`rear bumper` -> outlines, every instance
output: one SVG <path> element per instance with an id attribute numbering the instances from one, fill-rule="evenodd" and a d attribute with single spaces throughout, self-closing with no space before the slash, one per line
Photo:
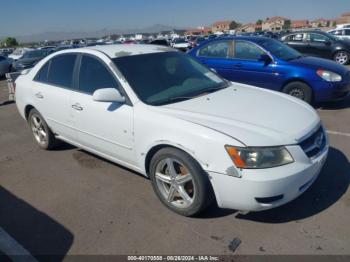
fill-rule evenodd
<path id="1" fill-rule="evenodd" d="M 233 209 L 243 211 L 260 211 L 274 208 L 292 201 L 306 191 L 313 183 L 317 178 L 326 160 L 328 152 L 328 145 L 323 152 L 315 159 L 312 160 L 308 159 L 309 164 L 296 162 L 292 164 L 274 168 L 257 170 L 245 170 L 242 178 L 233 177 L 228 175 L 220 174 L 212 172 L 208 172 L 210 176 L 211 181 L 219 207 Z"/>

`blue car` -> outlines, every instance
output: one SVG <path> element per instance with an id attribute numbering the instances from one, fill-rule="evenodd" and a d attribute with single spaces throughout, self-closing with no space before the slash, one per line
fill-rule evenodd
<path id="1" fill-rule="evenodd" d="M 208 66 L 228 80 L 269 89 L 286 93 L 299 98 L 309 103 L 315 103 L 339 99 L 346 97 L 350 91 L 350 72 L 348 68 L 329 60 L 313 57 L 304 56 L 297 51 L 278 41 L 270 38 L 260 37 L 230 37 L 216 39 L 204 42 L 199 46 L 191 50 L 189 54 Z"/>

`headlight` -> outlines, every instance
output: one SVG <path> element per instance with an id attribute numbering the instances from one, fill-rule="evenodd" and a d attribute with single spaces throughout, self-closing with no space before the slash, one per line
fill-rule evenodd
<path id="1" fill-rule="evenodd" d="M 336 73 L 330 71 L 319 69 L 318 71 L 317 69 L 317 74 L 323 79 L 329 82 L 338 82 L 342 81 L 342 76 Z"/>
<path id="2" fill-rule="evenodd" d="M 243 169 L 259 169 L 270 168 L 284 165 L 295 162 L 293 158 L 286 148 L 282 146 L 280 147 L 248 147 L 246 148 L 229 146 L 225 146 L 226 150 L 236 166 Z"/>

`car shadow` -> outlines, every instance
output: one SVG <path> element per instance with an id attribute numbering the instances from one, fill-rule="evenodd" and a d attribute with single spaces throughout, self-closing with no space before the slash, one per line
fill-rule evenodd
<path id="1" fill-rule="evenodd" d="M 6 101 L 1 103 L 0 102 L 0 107 L 3 106 L 13 104 L 16 102 L 14 101 Z"/>
<path id="2" fill-rule="evenodd" d="M 72 233 L 62 225 L 44 213 L 38 210 L 23 200 L 17 197 L 6 189 L 0 186 L 0 228 L 4 233 L 0 233 L 0 239 L 4 240 L 0 242 L 0 255 L 4 255 L 4 260 L 17 252 L 14 249 L 15 245 L 12 242 L 13 240 L 20 245 L 39 261 L 62 261 L 70 248 L 73 242 L 74 237 Z M 9 244 L 9 237 L 12 239 Z M 8 237 L 4 237 L 4 234 L 8 235 Z M 20 261 L 25 261 L 28 259 L 24 259 Z"/>
<path id="3" fill-rule="evenodd" d="M 237 214 L 236 218 L 241 219 L 265 223 L 284 223 L 304 219 L 318 214 L 325 210 L 337 202 L 346 192 L 349 186 L 350 180 L 350 163 L 346 156 L 340 151 L 334 148 L 330 148 L 329 155 L 324 167 L 321 172 L 319 177 L 315 182 L 305 193 L 295 200 L 283 206 L 270 210 L 259 212 L 252 212 L 245 215 L 241 214 Z"/>
<path id="4" fill-rule="evenodd" d="M 337 110 L 350 108 L 350 98 L 349 96 L 345 99 L 337 101 L 333 101 L 320 103 L 316 105 L 315 106 L 316 109 L 331 110 Z"/>

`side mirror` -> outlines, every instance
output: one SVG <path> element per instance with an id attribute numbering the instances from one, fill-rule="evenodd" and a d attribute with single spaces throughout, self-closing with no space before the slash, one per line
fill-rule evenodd
<path id="1" fill-rule="evenodd" d="M 328 40 L 329 41 L 325 41 L 325 45 L 328 46 L 329 46 L 333 43 L 332 42 Z"/>
<path id="2" fill-rule="evenodd" d="M 265 54 L 263 56 L 262 54 L 259 60 L 259 61 L 264 62 L 265 65 L 270 64 L 272 61 L 271 57 L 269 55 Z"/>
<path id="3" fill-rule="evenodd" d="M 217 73 L 217 70 L 213 68 L 210 68 L 211 71 L 215 73 Z"/>
<path id="4" fill-rule="evenodd" d="M 104 89 L 99 89 L 94 92 L 93 95 L 93 100 L 99 102 L 113 102 L 124 103 L 125 101 L 125 99 L 117 89 L 113 88 L 102 88 Z"/>

